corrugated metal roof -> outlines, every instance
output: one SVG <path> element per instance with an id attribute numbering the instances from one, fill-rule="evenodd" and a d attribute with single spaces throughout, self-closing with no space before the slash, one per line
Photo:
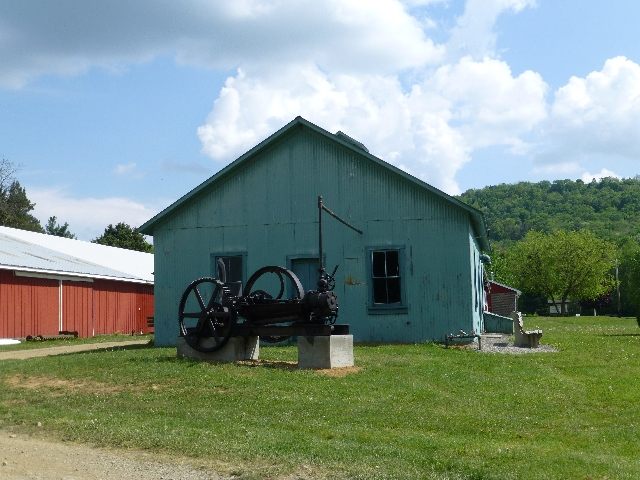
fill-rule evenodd
<path id="1" fill-rule="evenodd" d="M 506 289 L 511 290 L 517 293 L 517 295 L 521 295 L 522 293 L 521 291 L 513 287 L 493 280 L 489 280 L 490 283 L 493 284 L 497 285 Z"/>
<path id="2" fill-rule="evenodd" d="M 141 283 L 153 283 L 153 254 L 145 253 L 49 235 L 4 227 L 0 227 L 0 268 L 49 274 L 109 279 Z"/>
<path id="3" fill-rule="evenodd" d="M 199 194 L 213 183 L 225 177 L 270 144 L 281 138 L 295 127 L 301 127 L 308 128 L 364 156 L 370 160 L 386 168 L 405 179 L 427 190 L 459 207 L 468 213 L 482 249 L 489 251 L 490 247 L 484 217 L 481 211 L 455 198 L 398 168 L 369 153 L 366 147 L 342 132 L 335 134 L 329 132 L 299 116 L 293 120 L 208 179 L 160 212 L 140 227 L 139 231 L 149 235 L 153 235 L 153 230 L 157 223 L 188 201 Z"/>

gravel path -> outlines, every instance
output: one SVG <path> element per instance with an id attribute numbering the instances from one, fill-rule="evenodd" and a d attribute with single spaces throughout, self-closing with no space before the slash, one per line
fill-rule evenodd
<path id="1" fill-rule="evenodd" d="M 513 341 L 513 336 L 505 334 L 491 334 L 482 336 L 482 348 L 481 352 L 486 353 L 519 354 L 558 352 L 556 348 L 550 345 L 540 344 L 538 348 L 515 347 Z"/>
<path id="2" fill-rule="evenodd" d="M 0 431 L 0 479 L 7 480 L 123 480 L 129 479 L 148 480 L 220 480 L 224 478 L 206 467 L 190 464 L 188 459 L 168 458 L 159 459 L 151 453 L 100 449 L 78 444 L 59 443 L 4 431 Z"/>
<path id="3" fill-rule="evenodd" d="M 38 348 L 23 350 L 18 350 L 0 351 L 0 360 L 19 359 L 23 359 L 80 352 L 92 350 L 106 349 L 136 345 L 145 345 L 149 343 L 149 339 L 135 339 L 123 341 L 73 345 L 52 347 Z"/>

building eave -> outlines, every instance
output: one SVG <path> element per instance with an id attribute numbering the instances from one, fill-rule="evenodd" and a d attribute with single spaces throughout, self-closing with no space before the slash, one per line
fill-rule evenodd
<path id="1" fill-rule="evenodd" d="M 497 285 L 506 289 L 510 290 L 514 292 L 519 296 L 523 293 L 519 290 L 515 288 L 505 284 L 492 280 L 490 280 L 490 283 Z"/>
<path id="2" fill-rule="evenodd" d="M 154 285 L 154 282 L 142 279 L 92 274 L 86 274 L 78 272 L 71 272 L 56 270 L 33 268 L 15 265 L 0 265 L 0 270 L 14 271 L 17 276 L 29 276 L 28 273 L 38 274 L 40 278 L 48 278 L 44 276 L 49 275 L 52 279 L 57 279 L 71 281 L 84 281 L 80 279 L 97 280 L 107 280 L 121 282 L 141 284 L 150 285 Z"/>

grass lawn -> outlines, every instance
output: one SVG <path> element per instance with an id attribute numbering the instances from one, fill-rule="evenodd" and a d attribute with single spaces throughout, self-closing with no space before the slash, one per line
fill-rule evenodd
<path id="1" fill-rule="evenodd" d="M 261 348 L 261 358 L 271 361 L 261 365 L 208 364 L 176 359 L 174 348 L 146 348 L 93 352 L 0 363 L 0 429 L 32 431 L 38 421 L 51 437 L 97 444 L 149 449 L 161 453 L 187 455 L 215 465 L 221 472 L 249 479 L 292 475 L 319 478 L 550 479 L 640 479 L 640 331 L 634 319 L 580 317 L 564 319 L 525 318 L 526 329 L 543 328 L 542 342 L 556 346 L 560 352 L 519 355 L 488 354 L 466 349 L 447 349 L 435 344 L 355 347 L 357 371 L 344 376 L 331 376 L 315 371 L 298 371 L 290 366 L 297 356 L 295 347 Z"/>

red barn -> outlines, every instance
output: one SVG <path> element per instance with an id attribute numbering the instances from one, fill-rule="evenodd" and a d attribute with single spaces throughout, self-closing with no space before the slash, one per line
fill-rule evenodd
<path id="1" fill-rule="evenodd" d="M 512 287 L 490 280 L 488 283 L 488 287 L 486 293 L 487 311 L 506 317 L 510 316 L 513 311 L 518 311 L 517 302 L 518 298 L 521 294 L 520 291 Z"/>
<path id="2" fill-rule="evenodd" d="M 5 227 L 0 227 L 0 338 L 21 338 L 30 335 L 55 335 L 62 331 L 75 332 L 83 338 L 101 334 L 143 332 L 149 332 L 147 319 L 153 316 L 153 254 L 144 253 Z"/>

